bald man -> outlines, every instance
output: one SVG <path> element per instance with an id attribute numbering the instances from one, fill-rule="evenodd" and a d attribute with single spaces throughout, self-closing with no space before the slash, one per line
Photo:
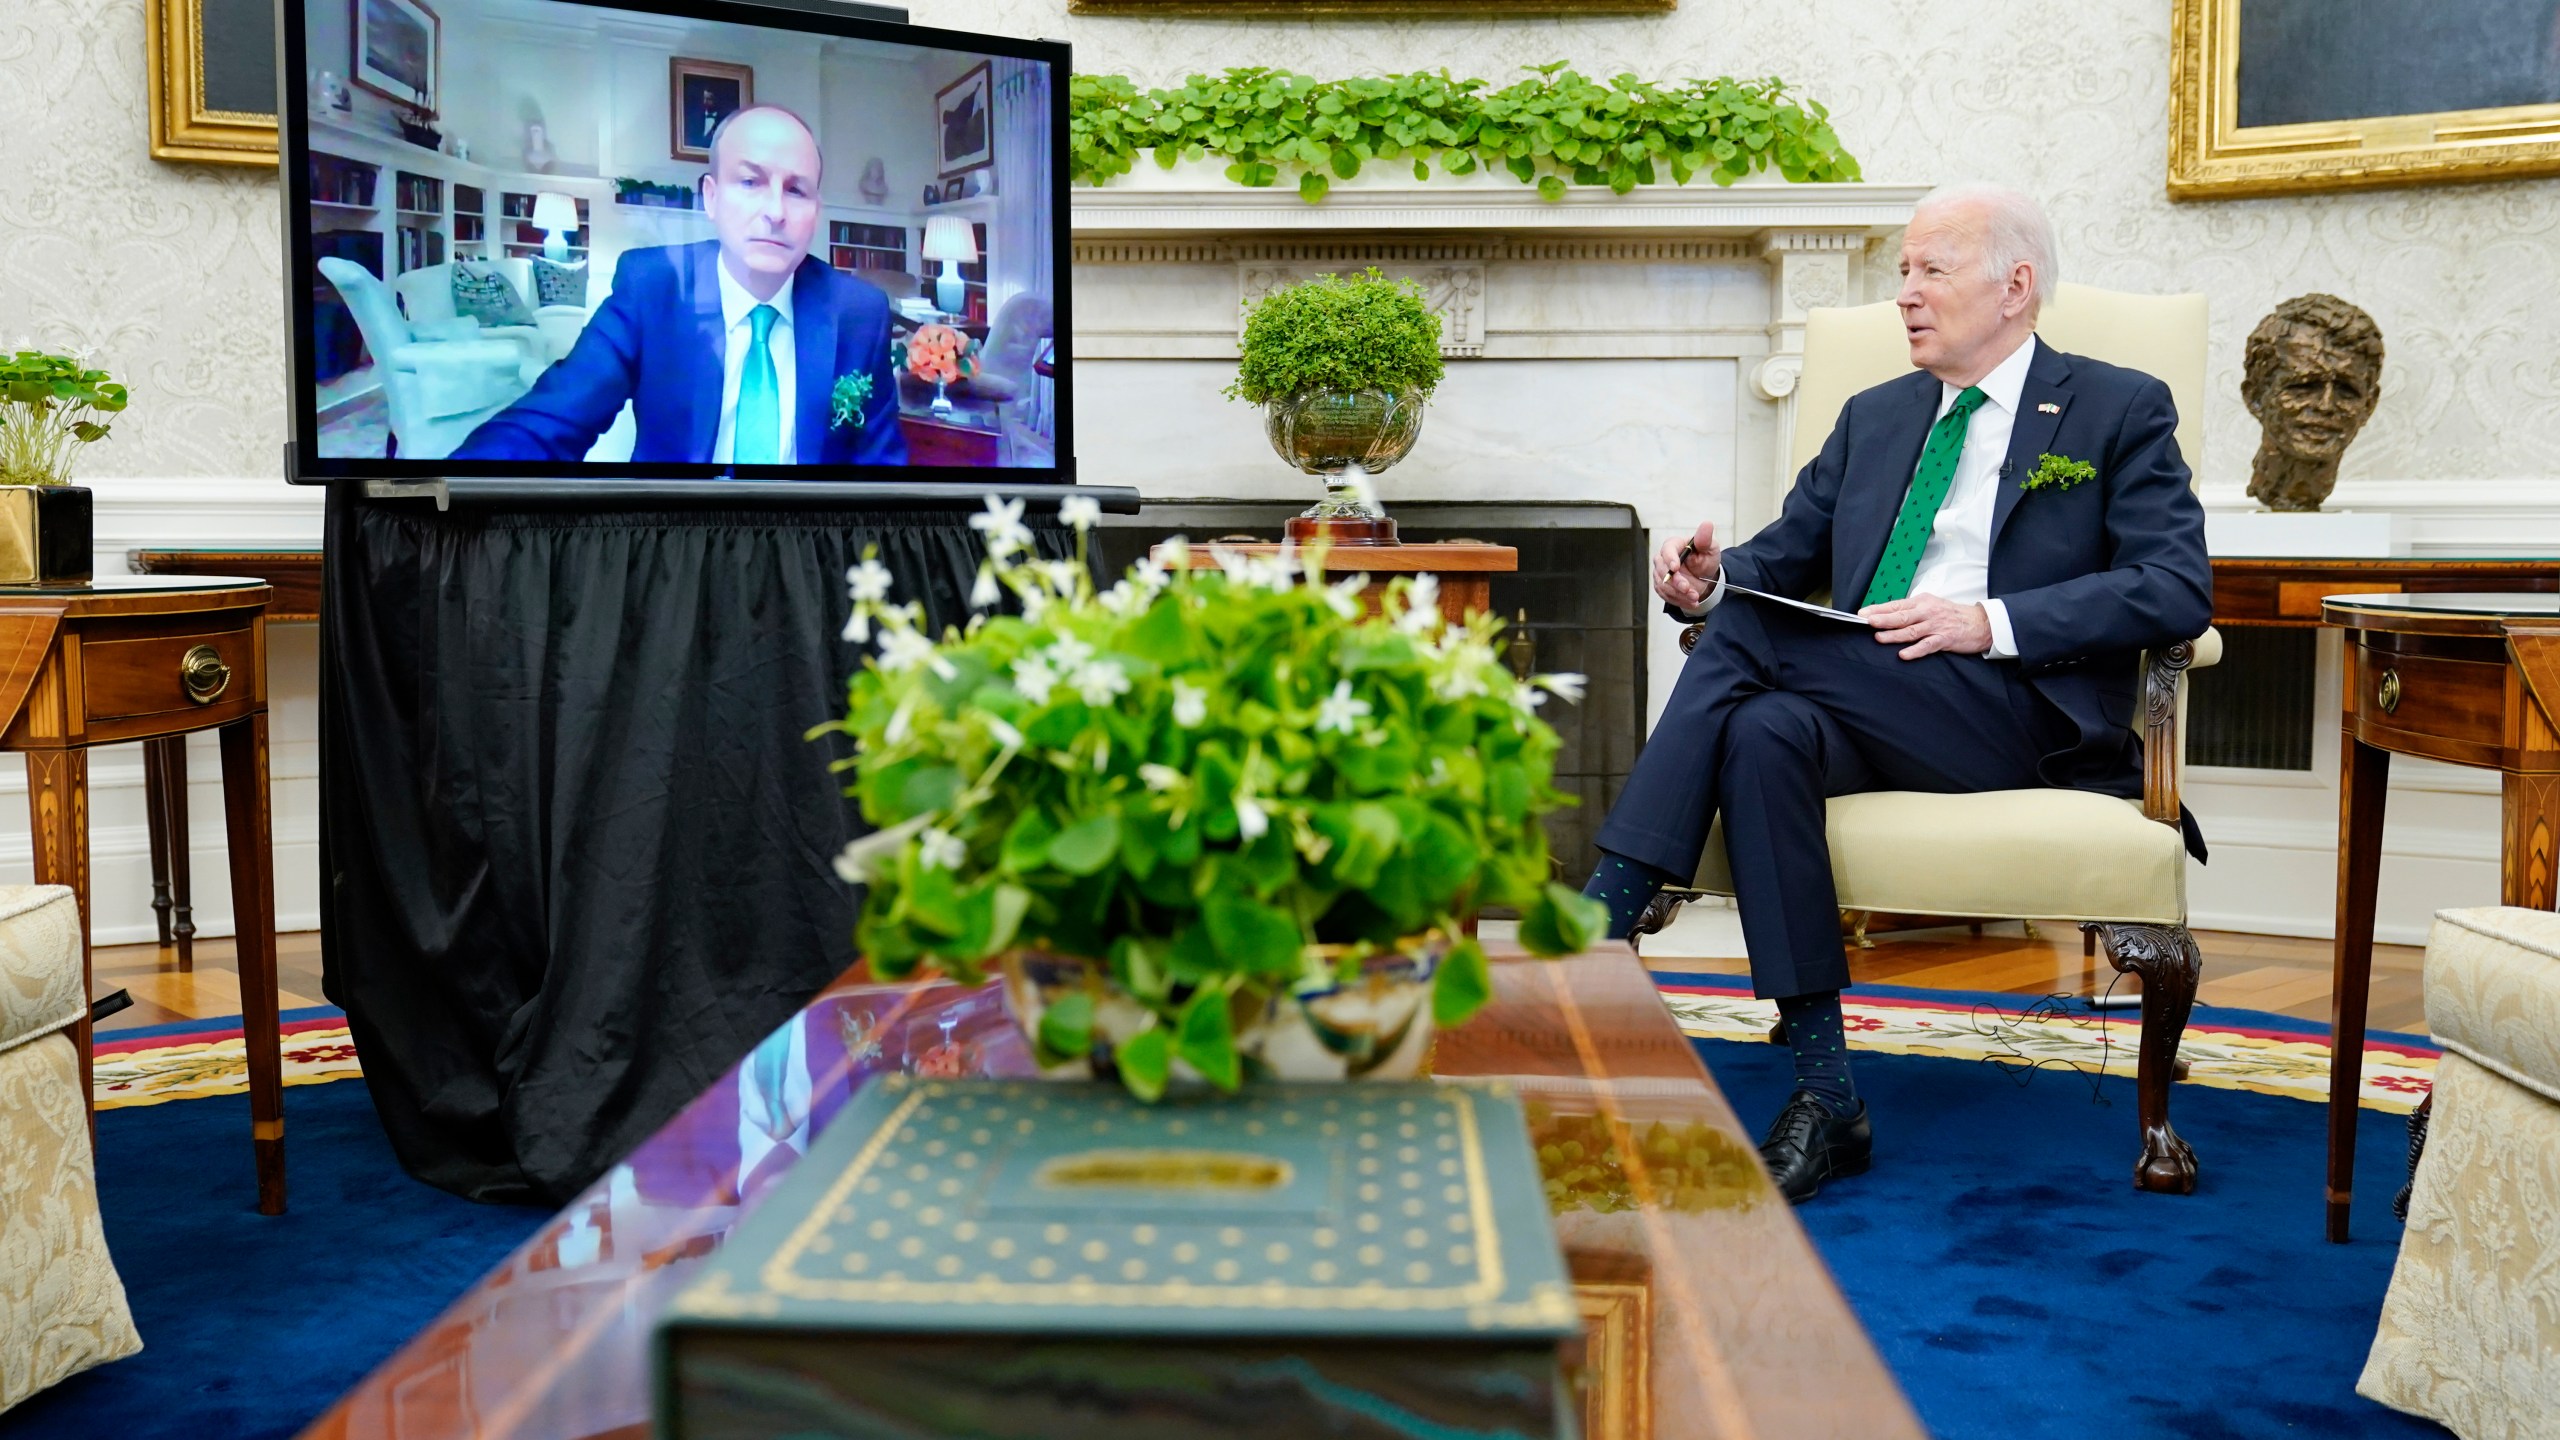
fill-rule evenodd
<path id="1" fill-rule="evenodd" d="M 760 105 L 734 112 L 714 130 L 702 195 L 717 238 L 689 245 L 635 249 L 621 255 L 612 289 L 571 350 L 515 403 L 482 424 L 452 454 L 457 460 L 581 461 L 628 402 L 636 422 L 633 462 L 767 466 L 903 465 L 909 460 L 899 424 L 889 346 L 891 313 L 881 291 L 837 272 L 809 253 L 820 218 L 822 158 L 814 133 L 800 117 L 778 106 Z M 840 416 L 835 395 L 860 393 L 866 376 L 868 392 Z"/>

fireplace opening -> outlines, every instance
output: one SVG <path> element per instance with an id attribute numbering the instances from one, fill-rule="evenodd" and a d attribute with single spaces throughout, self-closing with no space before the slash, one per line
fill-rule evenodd
<path id="1" fill-rule="evenodd" d="M 1390 507 L 1406 543 L 1471 540 L 1509 546 L 1520 552 L 1517 573 L 1492 577 L 1491 604 L 1510 626 L 1499 643 L 1516 670 L 1583 673 L 1589 683 L 1579 706 L 1551 702 L 1539 712 L 1560 735 L 1555 787 L 1580 801 L 1547 817 L 1547 829 L 1560 880 L 1579 888 L 1595 863 L 1594 837 L 1631 771 L 1644 739 L 1647 627 L 1656 612 L 1645 579 L 1647 536 L 1632 506 L 1597 502 L 1532 503 L 1392 501 Z M 1105 576 L 1118 574 L 1162 540 L 1180 533 L 1196 543 L 1229 537 L 1278 542 L 1287 518 L 1304 508 L 1304 501 L 1150 500 L 1136 516 L 1106 516 L 1096 535 L 1096 558 Z"/>

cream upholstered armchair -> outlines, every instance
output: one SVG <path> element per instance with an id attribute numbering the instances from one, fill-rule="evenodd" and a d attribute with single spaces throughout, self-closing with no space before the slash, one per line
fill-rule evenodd
<path id="1" fill-rule="evenodd" d="M 2203 636 L 2144 656 L 2136 728 L 2142 737 L 2143 795 L 2138 802 L 2060 788 L 1956 795 L 1880 791 L 1829 800 L 1826 823 L 1839 902 L 1846 910 L 1977 919 L 2071 919 L 2104 943 L 2112 965 L 2143 979 L 2143 1009 L 2137 1086 L 2142 1148 L 2134 1179 L 2143 1190 L 2191 1194 L 2195 1185 L 2195 1156 L 2168 1123 L 2169 1089 L 2200 974 L 2201 958 L 2186 925 L 2186 858 L 2179 822 L 2180 713 L 2187 671 L 2219 660 L 2220 638 L 2209 629 Z M 2041 318 L 2038 332 L 2055 348 L 2142 370 L 2168 383 L 2178 410 L 2180 450 L 2192 456 L 2200 449 L 2207 308 L 2201 295 L 2150 297 L 2064 284 Z M 1890 303 L 1809 313 L 1790 464 L 1799 470 L 1818 450 L 1850 395 L 1910 372 L 1907 344 L 1896 307 Z M 1732 895 L 1720 823 L 1706 845 L 1697 890 Z M 1655 927 L 1667 921 L 1675 903 L 1646 918 Z"/>
<path id="2" fill-rule="evenodd" d="M 130 1355 L 141 1348 L 119 1277 L 108 1254 L 97 1201 L 87 1097 L 82 1091 L 80 1054 L 69 1031 L 85 1013 L 80 916 L 72 890 L 61 886 L 0 886 L 0 1158 L 0 1336 L 0 1413 L 77 1371 Z"/>

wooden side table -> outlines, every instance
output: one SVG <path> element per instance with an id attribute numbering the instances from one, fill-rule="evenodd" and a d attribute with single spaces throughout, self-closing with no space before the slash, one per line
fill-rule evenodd
<path id="1" fill-rule="evenodd" d="M 90 746 L 152 741 L 219 729 L 260 1213 L 284 1213 L 285 1185 L 269 791 L 265 637 L 268 585 L 248 578 L 111 575 L 77 587 L 6 587 L 0 595 L 0 747 L 26 755 L 36 883 L 66 885 L 74 891 L 81 912 L 84 992 L 91 978 L 87 753 Z M 92 1088 L 91 1026 L 85 1015 L 73 1029 L 84 1095 Z"/>
<path id="2" fill-rule="evenodd" d="M 2329 597 L 2322 605 L 2323 620 L 2346 631 L 2341 758 L 2339 872 L 2335 942 L 2326 1232 L 2333 1243 L 2347 1240 L 2378 876 L 2390 756 L 2395 753 L 2502 771 L 2501 903 L 2555 909 L 2555 864 L 2560 864 L 2560 594 L 2385 593 Z"/>
<path id="3" fill-rule="evenodd" d="M 1518 552 L 1514 547 L 1472 542 L 1441 542 L 1371 546 L 1339 546 L 1324 552 L 1324 572 L 1333 575 L 1368 574 L 1376 578 L 1361 598 L 1374 609 L 1388 584 L 1395 578 L 1429 573 L 1438 579 L 1441 611 L 1453 623 L 1490 608 L 1491 576 L 1517 572 Z M 1245 555 L 1266 556 L 1278 553 L 1280 545 L 1264 542 L 1217 545 L 1194 543 L 1189 546 L 1187 569 L 1218 568 L 1212 548 Z M 1303 558 L 1314 553 L 1299 547 L 1294 552 Z"/>

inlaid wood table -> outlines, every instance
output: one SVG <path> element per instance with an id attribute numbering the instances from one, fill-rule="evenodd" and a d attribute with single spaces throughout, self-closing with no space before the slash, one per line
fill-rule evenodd
<path id="1" fill-rule="evenodd" d="M 2356 1123 L 2389 761 L 2393 753 L 2500 771 L 2502 775 L 2501 901 L 2509 905 L 2555 909 L 2555 859 L 2560 856 L 2560 594 L 2387 593 L 2331 596 L 2322 603 L 2323 620 L 2345 630 L 2338 882 L 2335 942 L 2326 1232 L 2334 1243 L 2348 1239 Z"/>
<path id="2" fill-rule="evenodd" d="M 37 883 L 70 886 L 81 913 L 84 995 L 91 978 L 88 751 L 93 746 L 155 741 L 209 729 L 219 730 L 259 1210 L 271 1215 L 284 1213 L 285 1187 L 268 768 L 265 627 L 270 588 L 255 578 L 106 575 L 76 586 L 0 586 L 0 748 L 24 752 Z M 85 1014 L 73 1029 L 84 1096 L 92 1086 L 91 1026 Z"/>
<path id="3" fill-rule="evenodd" d="M 1437 580 L 1440 606 L 1445 617 L 1454 623 L 1490 607 L 1492 575 L 1514 573 L 1518 568 L 1518 551 L 1515 547 L 1467 541 L 1383 545 L 1347 545 L 1328 548 L 1322 562 L 1326 574 L 1340 576 L 1368 573 L 1374 582 L 1363 594 L 1363 602 L 1375 607 L 1389 582 L 1400 577 L 1430 574 Z M 1217 569 L 1214 549 L 1258 558 L 1276 554 L 1282 546 L 1268 542 L 1222 544 L 1194 543 L 1188 546 L 1187 568 Z M 1291 548 L 1303 560 L 1315 553 L 1302 546 Z"/>
<path id="4" fill-rule="evenodd" d="M 1772 1440 L 1793 1437 L 1917 1440 L 1924 1432 L 1787 1205 L 1767 1180 L 1755 1147 L 1633 956 L 1622 949 L 1549 964 L 1497 955 L 1493 1002 L 1464 1028 L 1438 1036 L 1431 1066 L 1438 1076 L 1506 1077 L 1527 1102 L 1534 1138 L 1557 1159 L 1549 1208 L 1586 1318 L 1587 1338 L 1568 1357 L 1585 1440 Z M 306 1440 L 641 1440 L 649 1434 L 648 1340 L 655 1320 L 764 1191 L 865 1082 L 885 1072 L 1028 1077 L 1036 1068 L 993 987 L 864 984 L 856 967 L 765 1042 L 758 1054 L 781 1062 L 779 1096 L 766 1096 L 743 1060 L 310 1426 Z"/>

